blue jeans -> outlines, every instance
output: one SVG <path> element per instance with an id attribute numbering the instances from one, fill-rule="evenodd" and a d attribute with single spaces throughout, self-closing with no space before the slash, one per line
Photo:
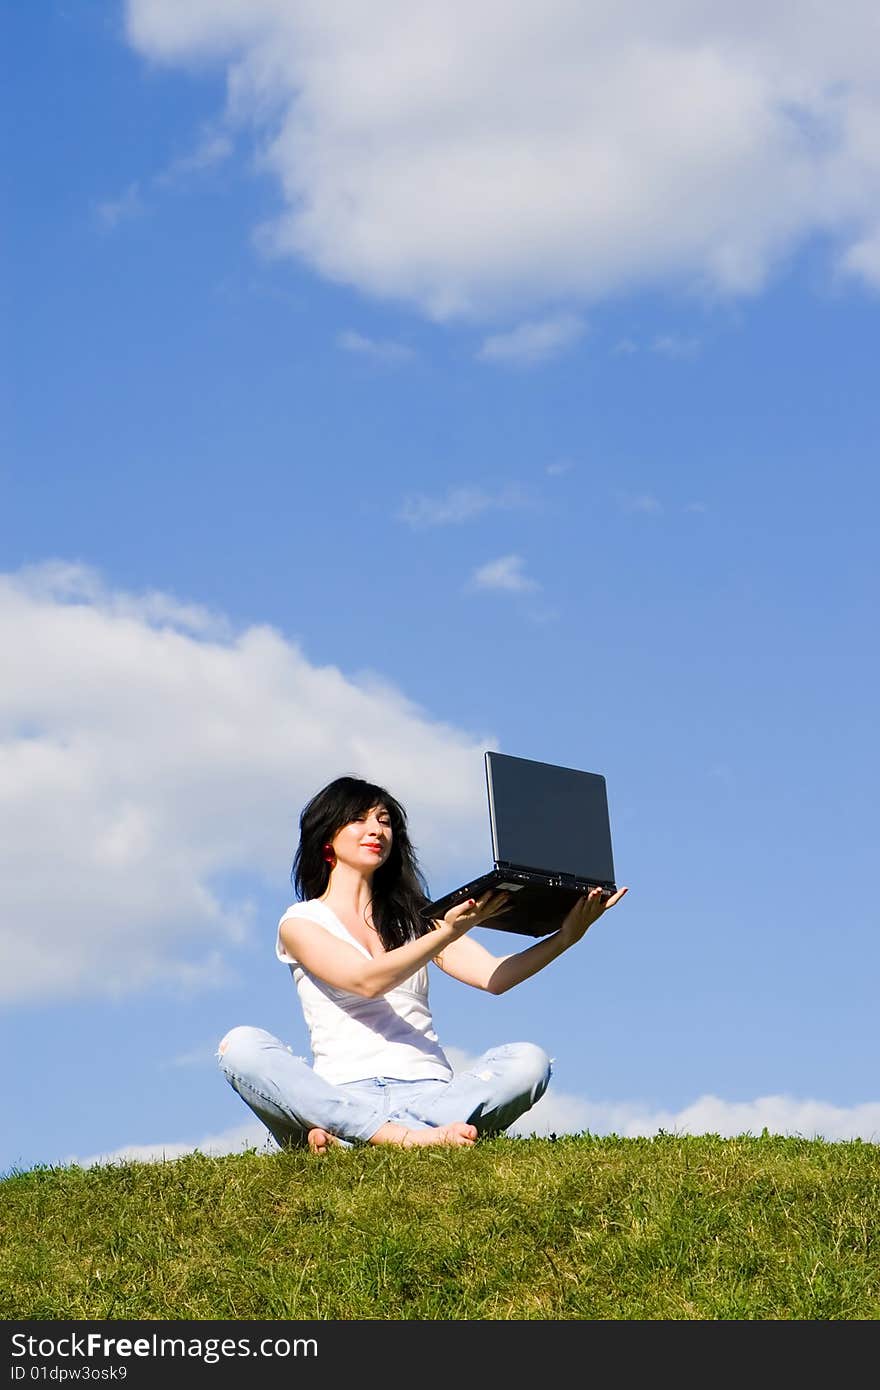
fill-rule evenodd
<path id="1" fill-rule="evenodd" d="M 345 1142 L 367 1142 L 385 1122 L 393 1122 L 409 1128 L 438 1127 L 458 1120 L 473 1124 L 481 1136 L 504 1131 L 543 1096 L 551 1077 L 551 1060 L 541 1048 L 529 1042 L 507 1044 L 486 1051 L 468 1070 L 456 1074 L 451 1080 L 430 1079 L 410 1081 L 381 1077 L 335 1085 L 319 1077 L 305 1059 L 293 1055 L 289 1047 L 262 1028 L 243 1026 L 233 1028 L 220 1043 L 218 1057 L 223 1075 L 283 1148 L 305 1145 L 309 1129 L 321 1128 Z"/>

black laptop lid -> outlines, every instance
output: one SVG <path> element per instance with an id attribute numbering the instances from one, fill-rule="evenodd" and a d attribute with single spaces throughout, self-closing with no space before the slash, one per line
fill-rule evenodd
<path id="1" fill-rule="evenodd" d="M 599 774 L 544 763 L 495 752 L 485 752 L 493 851 L 497 863 L 613 884 L 614 870 L 605 778 Z"/>

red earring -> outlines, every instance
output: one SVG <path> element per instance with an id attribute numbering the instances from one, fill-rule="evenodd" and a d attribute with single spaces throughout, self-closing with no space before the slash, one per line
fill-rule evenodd
<path id="1" fill-rule="evenodd" d="M 325 861 L 331 865 L 335 864 L 336 857 L 331 845 L 328 843 L 323 846 L 324 853 L 323 856 Z"/>

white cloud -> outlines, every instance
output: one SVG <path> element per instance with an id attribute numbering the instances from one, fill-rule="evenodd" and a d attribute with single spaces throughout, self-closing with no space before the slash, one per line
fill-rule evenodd
<path id="1" fill-rule="evenodd" d="M 523 572 L 524 561 L 520 555 L 511 554 L 499 558 L 484 565 L 475 572 L 470 582 L 471 588 L 513 593 L 533 592 L 540 588 L 537 582 L 526 576 Z"/>
<path id="2" fill-rule="evenodd" d="M 247 937 L 254 912 L 250 901 L 220 886 L 234 875 L 251 876 L 292 896 L 288 878 L 299 810 L 311 794 L 337 774 L 354 773 L 383 784 L 406 804 L 423 864 L 454 873 L 485 817 L 481 750 L 494 744 L 435 721 L 375 674 L 352 679 L 333 666 L 314 667 L 296 644 L 266 626 L 233 633 L 223 619 L 159 593 L 137 596 L 107 591 L 94 573 L 59 563 L 0 577 L 0 641 L 15 660 L 7 664 L 0 693 L 0 810 L 5 828 L 0 847 L 0 995 L 6 1002 L 132 992 L 162 981 L 183 988 L 208 985 L 224 977 L 226 947 Z"/>
<path id="3" fill-rule="evenodd" d="M 85 1168 L 92 1166 L 136 1162 L 168 1162 L 194 1152 L 199 1152 L 210 1157 L 217 1157 L 253 1149 L 269 1153 L 277 1151 L 277 1146 L 263 1125 L 255 1120 L 212 1135 L 207 1135 L 196 1141 L 179 1141 L 124 1145 L 112 1150 L 95 1153 L 85 1157 L 70 1156 L 63 1162 Z"/>
<path id="4" fill-rule="evenodd" d="M 647 493 L 639 494 L 619 494 L 619 503 L 626 511 L 648 514 L 657 514 L 663 511 L 662 503 L 654 495 Z"/>
<path id="5" fill-rule="evenodd" d="M 874 289 L 880 290 L 880 230 L 876 233 L 857 242 L 846 251 L 841 258 L 841 268 L 862 278 Z"/>
<path id="6" fill-rule="evenodd" d="M 141 215 L 145 210 L 138 182 L 132 182 L 120 197 L 99 202 L 95 207 L 95 214 L 100 225 L 105 231 L 112 231 L 122 222 Z"/>
<path id="7" fill-rule="evenodd" d="M 698 355 L 701 347 L 700 341 L 697 337 L 672 334 L 657 336 L 652 343 L 652 351 L 660 355 L 675 359 L 692 359 Z"/>
<path id="8" fill-rule="evenodd" d="M 216 1056 L 216 1039 L 209 1044 L 205 1044 L 171 1058 L 162 1064 L 168 1069 L 187 1069 L 193 1067 L 201 1069 L 210 1064 Z"/>
<path id="9" fill-rule="evenodd" d="M 504 365 L 530 366 L 547 360 L 558 355 L 582 336 L 584 326 L 581 320 L 572 315 L 563 315 L 543 320 L 523 323 L 509 331 L 486 337 L 477 355 L 480 360 Z"/>
<path id="10" fill-rule="evenodd" d="M 679 1111 L 658 1110 L 632 1103 L 591 1102 L 577 1096 L 554 1093 L 552 1083 L 544 1097 L 512 1127 L 512 1133 L 541 1135 L 586 1132 L 632 1137 L 657 1135 L 661 1131 L 672 1134 L 717 1134 L 725 1138 L 747 1134 L 760 1135 L 765 1128 L 772 1134 L 824 1139 L 830 1141 L 858 1138 L 880 1143 L 880 1101 L 849 1107 L 838 1107 L 822 1101 L 775 1095 L 735 1103 L 708 1094 Z"/>
<path id="11" fill-rule="evenodd" d="M 195 146 L 188 154 L 182 155 L 172 161 L 168 168 L 155 176 L 155 183 L 160 186 L 174 183 L 189 176 L 215 167 L 229 158 L 234 151 L 234 144 L 230 135 L 224 131 L 207 128 L 200 136 Z"/>
<path id="12" fill-rule="evenodd" d="M 399 364 L 412 360 L 415 354 L 411 348 L 392 340 L 379 340 L 370 338 L 352 330 L 347 330 L 339 334 L 337 340 L 338 346 L 345 351 L 371 360 L 380 364 L 393 365 Z"/>
<path id="13" fill-rule="evenodd" d="M 529 500 L 520 488 L 513 486 L 493 495 L 479 488 L 469 487 L 451 488 L 443 497 L 432 497 L 422 494 L 414 495 L 406 499 L 395 517 L 416 529 L 433 526 L 463 524 L 489 511 L 515 509 L 529 505 Z"/>
<path id="14" fill-rule="evenodd" d="M 644 284 L 671 282 L 726 294 L 753 293 L 804 240 L 817 232 L 832 237 L 844 270 L 878 284 L 876 244 L 880 235 L 880 101 L 874 0 L 840 0 L 835 6 L 664 0 L 551 0 L 529 6 L 500 0 L 415 7 L 401 0 L 365 6 L 357 0 L 187 0 L 127 0 L 128 37 L 141 55 L 165 64 L 226 68 L 230 119 L 253 130 L 262 167 L 276 176 L 284 205 L 266 234 L 277 253 L 298 256 L 331 279 L 415 304 L 437 318 L 593 298 Z"/>

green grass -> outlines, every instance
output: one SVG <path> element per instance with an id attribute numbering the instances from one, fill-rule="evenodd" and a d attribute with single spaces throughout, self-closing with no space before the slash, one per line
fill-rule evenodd
<path id="1" fill-rule="evenodd" d="M 379 1319 L 873 1320 L 880 1315 L 880 1147 L 858 1141 L 836 1143 L 766 1136 L 619 1138 L 582 1135 L 553 1140 L 498 1138 L 469 1149 L 334 1149 L 322 1160 L 297 1152 L 209 1158 L 196 1153 L 168 1163 L 31 1169 L 0 1181 L 0 1315 L 3 1319 L 348 1320 Z"/>

